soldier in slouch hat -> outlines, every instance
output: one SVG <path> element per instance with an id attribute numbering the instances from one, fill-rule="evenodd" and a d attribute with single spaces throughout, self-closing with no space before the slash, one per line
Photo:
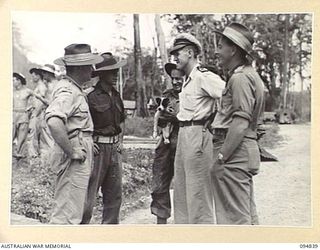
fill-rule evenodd
<path id="1" fill-rule="evenodd" d="M 91 75 L 93 70 L 93 65 L 102 62 L 103 58 L 101 56 L 91 53 L 91 47 L 87 44 L 71 44 L 65 48 L 65 55 L 53 62 L 58 65 L 65 66 L 66 70 L 66 75 L 55 85 L 52 95 L 52 100 L 45 113 L 45 119 L 51 132 L 51 134 L 56 143 L 53 152 L 51 166 L 57 175 L 52 216 L 50 222 L 52 224 L 80 224 L 82 218 L 89 179 L 92 167 L 93 149 L 93 142 L 92 138 L 93 128 L 93 124 L 86 96 L 82 88 L 83 84 L 91 79 Z"/>

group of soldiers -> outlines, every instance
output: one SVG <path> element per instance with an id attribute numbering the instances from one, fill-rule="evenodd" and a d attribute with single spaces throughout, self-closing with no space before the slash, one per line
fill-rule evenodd
<path id="1" fill-rule="evenodd" d="M 221 32 L 216 31 L 220 36 L 217 54 L 226 74 L 225 80 L 199 64 L 198 56 L 203 52 L 200 42 L 191 34 L 181 33 L 175 37 L 170 53 L 175 62 L 165 64 L 165 71 L 172 79 L 172 89 L 165 90 L 163 94 L 174 108 L 174 112 L 163 112 L 159 119 L 159 126 L 164 128 L 169 122 L 172 126 L 168 144 L 162 137 L 155 150 L 154 162 L 152 168 L 152 194 L 151 213 L 157 216 L 157 224 L 165 224 L 171 215 L 170 186 L 174 175 L 174 223 L 182 224 L 259 224 L 254 198 L 252 177 L 259 172 L 260 156 L 257 141 L 257 126 L 263 112 L 264 100 L 264 85 L 258 74 L 251 65 L 250 60 L 253 42 L 253 36 L 247 28 L 239 23 L 232 23 Z M 72 44 L 65 48 L 65 55 L 53 62 L 66 68 L 66 75 L 55 83 L 48 102 L 42 95 L 25 88 L 25 79 L 21 74 L 13 73 L 14 87 L 26 96 L 32 95 L 44 105 L 43 112 L 44 129 L 48 131 L 52 140 L 50 166 L 57 174 L 54 202 L 50 224 L 86 224 L 90 223 L 97 193 L 101 187 L 103 203 L 102 224 L 118 224 L 122 195 L 122 176 L 121 157 L 125 116 L 123 103 L 115 85 L 118 79 L 118 69 L 125 65 L 125 61 L 118 61 L 111 53 L 93 54 L 88 44 Z M 24 102 L 14 105 L 14 129 L 22 130 L 27 120 L 28 106 Z M 84 90 L 84 86 L 93 77 L 98 77 L 98 82 L 89 92 Z M 14 98 L 24 99 L 18 95 Z M 48 77 L 43 77 L 46 83 Z"/>

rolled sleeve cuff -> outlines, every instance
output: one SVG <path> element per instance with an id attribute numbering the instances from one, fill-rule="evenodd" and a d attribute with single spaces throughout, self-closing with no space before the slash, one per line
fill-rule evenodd
<path id="1" fill-rule="evenodd" d="M 49 111 L 51 112 L 47 112 L 45 115 L 45 121 L 47 122 L 50 118 L 55 117 L 56 117 L 60 118 L 63 122 L 65 125 L 67 121 L 67 117 L 64 113 L 57 111 Z"/>
<path id="2" fill-rule="evenodd" d="M 232 116 L 233 117 L 237 116 L 245 119 L 249 121 L 251 121 L 252 117 L 250 114 L 244 111 L 237 111 L 233 113 Z"/>

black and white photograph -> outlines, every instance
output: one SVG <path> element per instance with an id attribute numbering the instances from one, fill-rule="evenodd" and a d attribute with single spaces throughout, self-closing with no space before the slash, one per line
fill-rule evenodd
<path id="1" fill-rule="evenodd" d="M 85 13 L 30 11 L 11 11 L 12 35 L 12 154 L 10 216 L 10 225 L 76 225 L 80 226 L 108 224 L 131 225 L 193 225 L 201 224 L 214 227 L 223 225 L 260 227 L 265 226 L 312 228 L 311 163 L 310 152 L 313 26 L 313 13 L 207 13 L 203 14 Z"/>

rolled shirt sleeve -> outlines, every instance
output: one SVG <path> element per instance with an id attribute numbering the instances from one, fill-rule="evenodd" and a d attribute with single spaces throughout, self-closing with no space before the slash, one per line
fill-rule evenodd
<path id="1" fill-rule="evenodd" d="M 238 116 L 250 121 L 252 120 L 252 114 L 254 109 L 255 101 L 255 97 L 254 93 L 255 89 L 252 83 L 248 77 L 247 75 L 240 73 L 232 75 L 234 76 L 230 78 L 230 85 L 232 93 L 232 111 L 233 109 L 232 117 Z"/>
<path id="2" fill-rule="evenodd" d="M 68 117 L 70 117 L 71 114 L 73 109 L 73 94 L 71 89 L 67 87 L 63 86 L 61 86 L 54 90 L 53 94 L 53 98 L 50 104 L 46 110 L 45 119 L 47 121 L 52 117 L 56 117 L 60 118 L 66 125 L 67 121 Z"/>

